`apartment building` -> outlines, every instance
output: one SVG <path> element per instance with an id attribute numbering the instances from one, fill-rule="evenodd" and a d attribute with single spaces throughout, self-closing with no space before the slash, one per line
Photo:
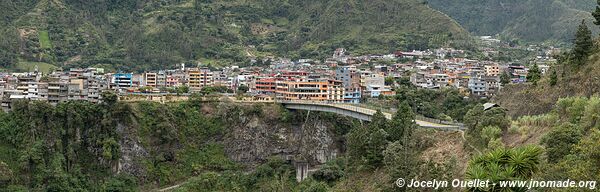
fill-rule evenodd
<path id="1" fill-rule="evenodd" d="M 491 64 L 493 65 L 488 65 L 484 66 L 484 69 L 486 73 L 486 76 L 498 76 L 500 72 L 500 68 L 499 65 L 495 64 Z"/>
<path id="2" fill-rule="evenodd" d="M 356 66 L 343 66 L 336 69 L 335 75 L 337 80 L 341 81 L 344 87 L 345 91 L 344 98 L 346 103 L 359 103 L 362 96 L 362 90 L 360 84 L 361 80 L 360 75 L 357 71 Z"/>
<path id="3" fill-rule="evenodd" d="M 133 74 L 131 73 L 118 73 L 113 75 L 112 81 L 111 83 L 115 86 L 113 87 L 122 88 L 128 88 L 133 86 Z"/>
<path id="4" fill-rule="evenodd" d="M 157 73 L 149 72 L 151 73 L 144 73 L 144 78 L 145 86 L 153 87 L 157 87 L 158 83 L 158 77 Z"/>
<path id="5" fill-rule="evenodd" d="M 188 86 L 193 89 L 200 89 L 207 86 L 212 86 L 214 82 L 213 76 L 214 74 L 207 68 L 199 68 L 201 69 L 195 68 L 191 68 L 193 69 L 189 69 L 187 73 L 188 77 Z"/>
<path id="6" fill-rule="evenodd" d="M 328 102 L 339 103 L 344 102 L 344 88 L 341 81 L 333 80 L 314 80 L 310 81 L 276 81 L 276 95 L 277 99 L 286 100 L 304 100 L 324 102 Z"/>
<path id="7" fill-rule="evenodd" d="M 468 83 L 468 87 L 471 91 L 472 94 L 480 96 L 485 96 L 487 91 L 487 83 L 484 78 L 480 77 L 474 77 L 470 78 Z"/>
<path id="8" fill-rule="evenodd" d="M 275 78 L 260 78 L 255 80 L 254 87 L 256 93 L 263 94 L 271 95 L 275 94 L 277 86 L 277 83 Z"/>
<path id="9" fill-rule="evenodd" d="M 448 75 L 446 74 L 439 73 L 437 74 L 431 74 L 432 80 L 435 88 L 436 87 L 445 87 L 449 85 L 450 79 Z"/>
<path id="10" fill-rule="evenodd" d="M 159 70 L 157 74 L 156 75 L 156 86 L 159 87 L 163 87 L 167 86 L 167 76 L 168 76 L 166 71 L 162 70 L 160 72 Z"/>

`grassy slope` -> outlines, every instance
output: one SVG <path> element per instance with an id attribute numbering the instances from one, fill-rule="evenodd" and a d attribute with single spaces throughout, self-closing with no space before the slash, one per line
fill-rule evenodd
<path id="1" fill-rule="evenodd" d="M 35 67 L 37 66 L 39 71 L 45 74 L 47 74 L 52 71 L 52 70 L 58 68 L 54 65 L 42 62 L 34 62 L 20 61 L 15 67 L 16 70 L 25 72 L 34 71 Z"/>
<path id="2" fill-rule="evenodd" d="M 39 34 L 38 33 L 39 38 L 40 46 L 42 49 L 48 49 L 52 48 L 52 46 L 49 35 L 48 31 L 43 30 L 38 32 Z"/>

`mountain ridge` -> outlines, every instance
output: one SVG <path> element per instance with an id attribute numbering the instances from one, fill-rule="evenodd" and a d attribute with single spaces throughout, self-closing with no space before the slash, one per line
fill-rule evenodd
<path id="1" fill-rule="evenodd" d="M 469 0 L 465 1 L 459 0 L 428 0 L 431 7 L 439 10 L 447 14 L 458 21 L 464 27 L 475 35 L 499 35 L 508 39 L 518 39 L 533 42 L 542 42 L 550 40 L 561 42 L 570 42 L 577 26 L 582 19 L 592 22 L 593 18 L 589 12 L 593 10 L 596 3 L 594 0 L 583 0 L 579 1 L 571 0 L 529 0 L 525 1 L 509 0 L 495 0 L 485 1 Z M 587 22 L 596 34 L 600 30 L 592 26 L 591 22 Z"/>
<path id="2" fill-rule="evenodd" d="M 307 1 L 293 0 L 273 2 L 269 1 L 219 0 L 165 0 L 160 2 L 144 0 L 122 1 L 100 0 L 94 1 L 68 0 L 29 0 L 18 3 L 0 1 L 2 7 L 15 7 L 14 12 L 4 14 L 5 21 L 11 31 L 27 29 L 32 30 L 27 36 L 21 31 L 18 45 L 12 44 L 6 47 L 18 47 L 18 53 L 12 52 L 21 60 L 51 63 L 60 66 L 94 66 L 100 64 L 107 64 L 123 70 L 134 70 L 157 69 L 183 62 L 190 63 L 200 62 L 215 65 L 240 64 L 249 63 L 250 56 L 261 58 L 272 56 L 299 58 L 323 58 L 339 47 L 343 47 L 357 54 L 394 51 L 400 49 L 411 49 L 448 46 L 469 46 L 470 36 L 457 22 L 419 0 L 369 1 L 336 1 L 313 0 Z M 48 38 L 38 36 L 47 32 Z M 1 63 L 6 67 L 12 63 Z"/>

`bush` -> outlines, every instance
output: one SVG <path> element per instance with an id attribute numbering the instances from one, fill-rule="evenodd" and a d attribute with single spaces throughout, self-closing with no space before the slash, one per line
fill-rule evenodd
<path id="1" fill-rule="evenodd" d="M 138 185 L 135 177 L 134 177 L 130 175 L 121 174 L 110 178 L 106 181 L 104 183 L 102 186 L 102 191 L 107 192 L 131 192 L 138 191 Z"/>
<path id="2" fill-rule="evenodd" d="M 345 159 L 341 158 L 338 158 L 338 159 L 328 162 L 318 170 L 317 171 L 313 173 L 312 177 L 317 181 L 323 181 L 328 183 L 332 183 L 337 181 L 343 177 L 344 177 L 345 173 L 344 174 Z"/>
<path id="3" fill-rule="evenodd" d="M 528 180 L 539 170 L 539 166 L 541 161 L 540 156 L 543 152 L 541 148 L 536 146 L 527 146 L 519 148 L 509 149 L 499 148 L 487 153 L 475 157 L 470 160 L 466 173 L 466 179 L 472 179 L 489 180 L 492 182 L 518 180 Z M 512 190 L 523 191 L 524 189 L 509 189 L 494 185 L 493 187 L 473 188 L 469 188 L 468 191 L 508 191 Z"/>
<path id="4" fill-rule="evenodd" d="M 549 162 L 554 163 L 558 162 L 561 159 L 572 152 L 574 145 L 578 143 L 583 136 L 582 130 L 579 126 L 569 123 L 564 124 L 556 127 L 549 133 L 543 138 L 542 143 L 545 146 L 548 159 Z"/>

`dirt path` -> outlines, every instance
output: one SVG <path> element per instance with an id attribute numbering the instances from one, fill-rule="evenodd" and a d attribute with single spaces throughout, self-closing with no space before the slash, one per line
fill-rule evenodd
<path id="1" fill-rule="evenodd" d="M 183 182 L 185 183 L 182 183 L 168 187 L 156 190 L 156 191 L 161 192 L 169 191 L 180 187 L 182 185 L 188 182 Z"/>

